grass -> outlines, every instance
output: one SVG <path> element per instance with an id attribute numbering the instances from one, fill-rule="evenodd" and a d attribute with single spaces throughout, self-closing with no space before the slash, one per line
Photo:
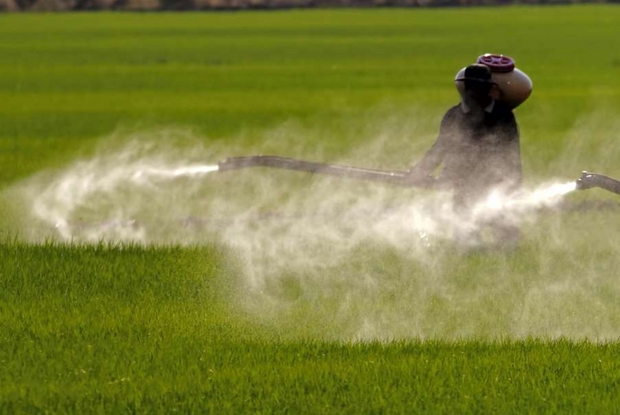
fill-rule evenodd
<path id="1" fill-rule="evenodd" d="M 3 413 L 38 412 L 82 413 L 87 412 L 122 413 L 126 412 L 241 413 L 389 412 L 394 413 L 429 412 L 576 413 L 604 411 L 615 407 L 620 386 L 618 346 L 559 340 L 530 339 L 523 341 L 413 341 L 341 343 L 303 339 L 289 342 L 244 323 L 242 316 L 231 317 L 226 300 L 226 272 L 217 266 L 222 254 L 216 247 L 185 248 L 100 245 L 77 247 L 58 245 L 32 246 L 9 242 L 0 248 L 2 268 L 0 359 L 4 364 L 0 376 Z"/>
<path id="2" fill-rule="evenodd" d="M 329 10 L 234 13 L 127 14 L 109 13 L 0 15 L 0 250 L 0 413 L 452 413 L 610 413 L 618 406 L 620 313 L 618 309 L 620 250 L 615 244 L 617 211 L 548 213 L 525 227 L 526 240 L 516 252 L 459 256 L 446 247 L 422 260 L 390 245 L 366 240 L 350 248 L 341 240 L 319 248 L 296 239 L 294 246 L 311 264 L 285 255 L 261 276 L 274 274 L 259 292 L 253 291 L 244 251 L 223 239 L 182 246 L 168 243 L 164 231 L 158 244 L 29 242 L 32 229 L 28 205 L 16 211 L 11 195 L 33 173 L 51 176 L 75 160 L 97 154 L 101 142 L 122 142 L 137 133 L 179 128 L 219 156 L 261 152 L 381 166 L 407 167 L 431 143 L 442 113 L 458 99 L 451 81 L 457 70 L 485 51 L 512 54 L 535 82 L 535 93 L 517 112 L 522 134 L 523 159 L 529 182 L 551 177 L 575 178 L 585 168 L 619 176 L 618 117 L 620 106 L 620 9 L 610 5 L 426 10 Z M 214 179 L 217 186 L 199 190 L 227 201 L 231 217 L 245 196 L 291 201 L 291 191 L 337 193 L 359 197 L 370 188 L 328 183 L 327 188 L 275 173 L 272 183 L 251 177 Z M 182 191 L 147 196 L 152 206 L 169 206 Z M 266 249 L 283 249 L 276 240 L 259 239 L 261 221 L 254 236 Z M 594 191 L 570 198 L 613 200 L 613 196 Z M 166 134 L 152 133 L 149 140 L 167 141 Z M 180 198 L 196 211 L 205 207 Z"/>

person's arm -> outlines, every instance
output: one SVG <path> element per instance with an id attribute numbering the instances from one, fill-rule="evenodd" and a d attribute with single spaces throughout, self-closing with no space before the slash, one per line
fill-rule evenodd
<path id="1" fill-rule="evenodd" d="M 507 141 L 506 156 L 505 160 L 506 162 L 506 170 L 509 180 L 513 182 L 513 187 L 517 190 L 522 184 L 522 168 L 520 146 L 520 136 L 517 124 L 514 116 L 511 111 L 505 123 L 505 132 Z"/>
<path id="2" fill-rule="evenodd" d="M 440 126 L 440 130 L 437 138 L 433 145 L 425 154 L 408 172 L 408 180 L 411 185 L 416 185 L 416 183 L 425 184 L 429 184 L 436 180 L 432 175 L 432 174 L 439 166 L 443 161 L 448 147 L 451 128 L 450 125 L 450 110 L 443 118 Z"/>

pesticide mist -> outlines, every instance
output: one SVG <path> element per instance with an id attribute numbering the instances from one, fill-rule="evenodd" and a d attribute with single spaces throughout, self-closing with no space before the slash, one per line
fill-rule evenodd
<path id="1" fill-rule="evenodd" d="M 575 220 L 575 213 L 564 213 L 559 209 L 575 187 L 574 180 L 551 180 L 528 186 L 515 195 L 496 190 L 466 215 L 455 214 L 449 193 L 407 189 L 321 176 L 262 169 L 233 172 L 217 172 L 217 161 L 227 156 L 252 154 L 247 150 L 205 145 L 188 131 L 168 130 L 128 134 L 107 141 L 116 142 L 57 171 L 42 173 L 13 186 L 2 194 L 20 214 L 16 230 L 22 238 L 36 243 L 51 238 L 72 243 L 118 241 L 148 244 L 222 244 L 230 253 L 231 263 L 225 266 L 231 307 L 242 310 L 247 319 L 280 332 L 283 337 L 311 337 L 337 340 L 419 338 L 520 338 L 531 336 L 608 339 L 620 336 L 620 307 L 614 299 L 620 294 L 620 283 L 612 274 L 619 265 L 620 252 L 616 246 L 592 242 L 597 231 L 604 235 L 609 231 L 601 217 L 592 216 L 588 223 Z M 487 224 L 498 217 L 523 229 L 522 244 L 508 250 L 493 246 Z M 347 164 L 380 168 L 368 155 L 373 151 L 359 152 L 346 159 Z M 455 243 L 455 235 L 475 235 L 483 242 L 467 246 Z M 305 130 L 290 126 L 290 135 L 303 136 Z"/>

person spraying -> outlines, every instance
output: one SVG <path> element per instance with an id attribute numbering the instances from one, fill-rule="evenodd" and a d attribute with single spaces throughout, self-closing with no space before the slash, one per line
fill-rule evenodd
<path id="1" fill-rule="evenodd" d="M 531 81 L 520 71 L 516 73 L 517 80 L 521 81 L 516 90 L 502 89 L 493 76 L 493 63 L 497 64 L 496 69 L 502 74 L 515 73 L 514 60 L 500 55 L 483 55 L 476 64 L 470 65 L 460 71 L 455 80 L 462 101 L 448 110 L 442 119 L 437 139 L 430 149 L 409 171 L 409 177 L 412 183 L 431 181 L 442 187 L 447 187 L 453 191 L 453 202 L 456 213 L 466 219 L 480 203 L 494 191 L 510 194 L 519 191 L 522 181 L 519 129 L 512 109 L 525 100 L 531 91 Z M 520 238 L 519 228 L 500 216 L 491 219 L 486 223 L 492 230 L 495 242 L 505 245 L 515 245 Z M 480 230 L 476 227 L 476 231 L 457 236 L 463 244 L 480 245 L 482 236 Z M 438 177 L 432 176 L 441 164 L 443 168 Z M 512 80 L 505 83 L 515 88 L 514 74 Z"/>
<path id="2" fill-rule="evenodd" d="M 463 68 L 456 74 L 455 85 L 462 100 L 447 111 L 442 120 L 438 137 L 428 152 L 409 170 L 380 170 L 302 160 L 272 155 L 258 155 L 226 158 L 218 163 L 217 170 L 221 172 L 258 167 L 276 168 L 359 180 L 379 182 L 411 188 L 420 188 L 430 190 L 452 190 L 456 219 L 462 219 L 463 226 L 457 226 L 456 242 L 467 250 L 471 247 L 488 246 L 486 230 L 490 230 L 495 243 L 501 246 L 514 247 L 520 241 L 520 231 L 517 226 L 519 210 L 526 208 L 533 209 L 541 205 L 541 197 L 554 199 L 576 189 L 583 190 L 598 187 L 620 195 L 620 181 L 600 174 L 585 172 L 578 181 L 543 191 L 521 191 L 522 175 L 519 131 L 513 110 L 526 101 L 532 91 L 532 83 L 529 77 L 516 67 L 513 59 L 504 55 L 485 54 L 479 57 L 476 63 Z"/>

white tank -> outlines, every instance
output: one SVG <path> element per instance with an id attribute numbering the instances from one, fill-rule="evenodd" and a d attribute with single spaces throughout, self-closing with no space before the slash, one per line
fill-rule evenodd
<path id="1" fill-rule="evenodd" d="M 522 71 L 516 68 L 514 60 L 508 56 L 493 54 L 486 54 L 479 57 L 477 61 L 478 64 L 483 64 L 490 68 L 492 75 L 492 81 L 496 84 L 491 91 L 491 95 L 495 100 L 503 102 L 512 108 L 516 108 L 526 100 L 531 94 L 533 85 L 531 79 Z M 464 93 L 464 82 L 455 82 L 456 87 L 462 98 Z M 456 74 L 455 80 L 464 77 L 465 67 Z"/>

